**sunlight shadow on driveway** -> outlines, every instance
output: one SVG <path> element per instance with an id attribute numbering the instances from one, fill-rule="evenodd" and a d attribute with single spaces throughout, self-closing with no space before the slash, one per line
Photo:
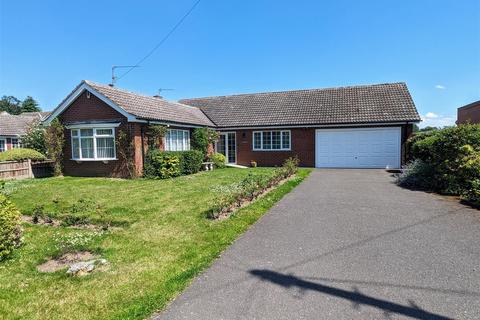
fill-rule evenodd
<path id="1" fill-rule="evenodd" d="M 442 320 L 451 319 L 451 318 L 426 311 L 417 306 L 412 302 L 410 302 L 410 306 L 403 305 L 369 296 L 357 291 L 350 291 L 309 281 L 303 280 L 302 278 L 269 270 L 261 269 L 254 269 L 249 271 L 249 273 L 263 281 L 267 281 L 278 285 L 287 288 L 297 287 L 301 290 L 310 290 L 326 294 L 353 302 L 356 305 L 365 305 L 380 309 L 387 313 L 393 313 L 417 319 L 435 319 Z"/>

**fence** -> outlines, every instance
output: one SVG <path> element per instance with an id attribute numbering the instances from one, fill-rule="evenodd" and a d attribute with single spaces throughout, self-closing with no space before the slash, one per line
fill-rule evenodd
<path id="1" fill-rule="evenodd" d="M 12 161 L 0 162 L 0 179 L 15 179 L 36 178 L 52 176 L 53 174 L 53 161 L 48 160 L 46 161 L 41 161 L 33 162 L 30 160 L 25 160 L 21 161 Z"/>

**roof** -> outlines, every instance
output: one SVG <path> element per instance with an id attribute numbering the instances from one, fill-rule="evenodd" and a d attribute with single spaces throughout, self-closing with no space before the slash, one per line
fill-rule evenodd
<path id="1" fill-rule="evenodd" d="M 84 80 L 66 97 L 52 113 L 52 117 L 56 117 L 60 113 L 68 106 L 75 94 L 86 89 L 94 92 L 91 92 L 107 99 L 102 99 L 122 113 L 131 116 L 135 120 L 143 120 L 160 121 L 181 124 L 186 124 L 204 126 L 215 126 L 205 115 L 201 110 L 196 107 L 185 105 L 180 103 L 167 101 L 159 97 L 147 96 L 110 86 L 93 82 L 88 80 Z"/>
<path id="2" fill-rule="evenodd" d="M 404 121 L 417 122 L 421 120 L 407 87 L 405 83 L 389 83 L 382 84 L 342 87 L 322 89 L 315 89 L 245 94 L 188 99 L 179 100 L 182 103 L 198 107 L 219 127 L 239 127 L 262 126 L 295 125 L 355 124 L 395 122 Z"/>
<path id="3" fill-rule="evenodd" d="M 48 117 L 49 112 L 29 112 L 23 113 L 19 115 L 12 115 L 6 112 L 0 112 L 0 136 L 20 136 L 25 134 L 28 127 L 31 123 L 35 121 L 39 121 L 43 120 L 47 115 Z"/>
<path id="4" fill-rule="evenodd" d="M 473 102 L 466 105 L 458 108 L 459 109 L 468 109 L 474 107 L 480 107 L 480 100 Z"/>

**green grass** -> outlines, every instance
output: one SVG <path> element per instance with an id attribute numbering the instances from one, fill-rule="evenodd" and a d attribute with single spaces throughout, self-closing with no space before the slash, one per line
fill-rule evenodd
<path id="1" fill-rule="evenodd" d="M 69 277 L 63 272 L 47 274 L 37 272 L 35 266 L 60 253 L 55 238 L 59 235 L 93 232 L 86 230 L 76 230 L 71 228 L 25 225 L 25 244 L 8 260 L 0 264 L 0 319 L 142 319 L 161 309 L 190 283 L 192 278 L 212 263 L 219 254 L 275 203 L 302 181 L 310 173 L 309 169 L 301 169 L 295 178 L 282 185 L 248 206 L 241 209 L 228 219 L 221 221 L 206 220 L 204 213 L 214 195 L 210 188 L 220 185 L 225 185 L 239 181 L 249 173 L 261 174 L 273 169 L 268 168 L 242 169 L 229 168 L 166 180 L 131 180 L 65 177 L 9 182 L 6 189 L 12 200 L 24 214 L 31 214 L 35 206 L 44 205 L 45 211 L 54 216 L 62 216 L 60 211 L 81 199 L 85 199 L 99 205 L 103 214 L 97 214 L 95 210 L 88 214 L 91 219 L 100 222 L 106 219 L 123 224 L 123 228 L 103 234 L 84 247 L 100 253 L 110 262 L 109 270 L 82 277 Z"/>

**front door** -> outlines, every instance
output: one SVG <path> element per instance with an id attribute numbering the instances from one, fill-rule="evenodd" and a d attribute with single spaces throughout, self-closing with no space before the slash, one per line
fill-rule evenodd
<path id="1" fill-rule="evenodd" d="M 235 132 L 228 132 L 226 133 L 220 133 L 219 139 L 216 144 L 216 152 L 225 155 L 227 163 L 232 164 L 236 163 L 236 136 Z"/>

